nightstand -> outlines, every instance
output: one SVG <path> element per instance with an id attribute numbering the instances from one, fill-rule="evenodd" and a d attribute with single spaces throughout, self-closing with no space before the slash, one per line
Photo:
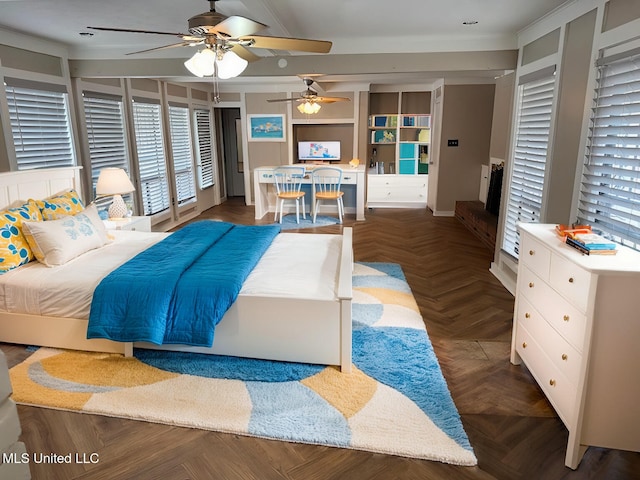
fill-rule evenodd
<path id="1" fill-rule="evenodd" d="M 105 220 L 104 222 L 107 229 L 114 230 L 122 230 L 146 232 L 151 232 L 151 226 L 150 217 L 146 216 L 134 216 L 116 220 Z"/>

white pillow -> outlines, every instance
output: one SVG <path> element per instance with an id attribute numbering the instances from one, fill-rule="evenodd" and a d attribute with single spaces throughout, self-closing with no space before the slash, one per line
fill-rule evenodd
<path id="1" fill-rule="evenodd" d="M 74 216 L 69 216 L 58 219 L 39 222 L 23 222 L 23 233 L 37 260 L 50 267 L 61 265 L 78 256 L 90 250 L 101 247 L 108 242 L 107 231 L 99 217 L 95 205 L 91 205 L 84 210 Z"/>

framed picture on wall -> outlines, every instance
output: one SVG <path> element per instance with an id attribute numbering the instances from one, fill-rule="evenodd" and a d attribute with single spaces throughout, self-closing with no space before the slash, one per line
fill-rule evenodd
<path id="1" fill-rule="evenodd" d="M 259 141 L 264 142 L 269 141 L 278 142 L 282 142 L 286 141 L 285 132 L 285 115 L 275 114 L 255 114 L 251 115 L 248 115 L 248 141 Z"/>

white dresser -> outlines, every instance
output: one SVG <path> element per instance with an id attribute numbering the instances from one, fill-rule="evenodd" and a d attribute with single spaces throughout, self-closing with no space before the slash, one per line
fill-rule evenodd
<path id="1" fill-rule="evenodd" d="M 10 397 L 12 390 L 5 358 L 4 353 L 0 350 L 0 479 L 23 480 L 31 478 L 28 462 L 28 455 L 24 443 L 18 441 L 21 430 L 16 405 Z"/>
<path id="2" fill-rule="evenodd" d="M 551 224 L 520 224 L 520 248 L 511 355 L 511 362 L 517 365 L 524 362 L 569 431 L 565 465 L 573 469 L 577 467 L 587 447 L 595 446 L 640 452 L 640 253 L 621 246 L 617 255 L 584 255 L 562 243 Z"/>
<path id="3" fill-rule="evenodd" d="M 372 174 L 367 175 L 367 207 L 372 208 L 380 207 L 403 208 L 425 208 L 427 203 L 427 175 L 419 175 L 387 174 L 382 175 Z"/>

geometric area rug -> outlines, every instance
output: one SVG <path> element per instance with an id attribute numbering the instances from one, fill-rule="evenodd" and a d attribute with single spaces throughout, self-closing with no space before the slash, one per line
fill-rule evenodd
<path id="1" fill-rule="evenodd" d="M 38 348 L 28 359 L 10 370 L 14 401 L 21 404 L 124 418 L 294 442 L 324 445 L 437 461 L 456 465 L 473 466 L 477 461 L 443 376 L 413 295 L 399 265 L 386 263 L 357 263 L 353 274 L 353 373 L 343 374 L 335 367 L 198 354 L 134 349 L 134 358 L 125 358 L 121 355 Z"/>

